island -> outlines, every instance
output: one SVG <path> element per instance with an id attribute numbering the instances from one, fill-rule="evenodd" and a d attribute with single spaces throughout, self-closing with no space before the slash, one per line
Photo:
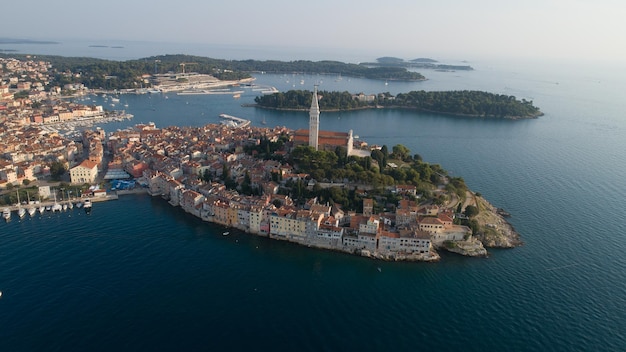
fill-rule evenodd
<path id="1" fill-rule="evenodd" d="M 460 65 L 444 64 L 440 63 L 436 60 L 428 58 L 419 58 L 406 61 L 404 59 L 393 57 L 380 57 L 374 62 L 369 62 L 361 63 L 361 65 L 372 67 L 393 67 L 410 68 L 431 69 L 439 71 L 453 72 L 458 70 L 465 71 L 470 71 L 474 69 L 468 65 Z"/>
<path id="2" fill-rule="evenodd" d="M 321 111 L 344 111 L 374 108 L 410 109 L 420 112 L 431 112 L 459 116 L 488 118 L 519 119 L 536 118 L 543 115 L 539 108 L 535 107 L 532 101 L 520 100 L 512 96 L 479 91 L 425 91 L 421 90 L 398 94 L 394 97 L 390 93 L 368 94 L 352 94 L 346 91 L 342 92 L 333 92 L 323 91 L 319 92 L 319 107 Z M 255 97 L 256 107 L 281 110 L 305 110 L 307 102 L 311 100 L 312 92 L 305 90 L 292 90 Z"/>

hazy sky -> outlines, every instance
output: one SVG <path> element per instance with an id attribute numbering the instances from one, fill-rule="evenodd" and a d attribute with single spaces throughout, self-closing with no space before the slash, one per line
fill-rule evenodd
<path id="1" fill-rule="evenodd" d="M 375 52 L 384 55 L 412 58 L 429 55 L 462 58 L 483 57 L 545 57 L 550 58 L 577 57 L 581 59 L 603 58 L 626 61 L 626 2 L 619 0 L 535 0 L 517 1 L 495 0 L 391 0 L 381 1 L 359 0 L 324 0 L 306 1 L 284 0 L 223 0 L 218 2 L 201 0 L 159 1 L 107 0 L 103 1 L 75 0 L 52 1 L 30 0 L 27 7 L 21 1 L 7 1 L 1 6 L 0 37 L 61 40 L 68 38 L 95 40 L 99 39 L 182 42 L 243 46 L 264 45 L 275 47 L 318 47 Z"/>

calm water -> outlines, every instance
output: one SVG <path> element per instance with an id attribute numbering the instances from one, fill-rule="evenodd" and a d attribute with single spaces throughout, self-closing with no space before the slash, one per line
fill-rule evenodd
<path id="1" fill-rule="evenodd" d="M 159 199 L 146 196 L 126 196 L 115 202 L 95 203 L 91 216 L 75 211 L 0 224 L 0 291 L 0 349 L 4 351 L 61 350 L 349 350 L 409 350 L 622 351 L 626 345 L 626 227 L 623 222 L 626 205 L 626 133 L 624 71 L 595 66 L 584 67 L 512 62 L 504 63 L 472 63 L 476 71 L 447 73 L 423 71 L 430 81 L 415 83 L 382 82 L 325 76 L 259 75 L 256 83 L 273 85 L 281 89 L 310 89 L 316 81 L 321 89 L 371 93 L 386 91 L 394 93 L 418 89 L 480 89 L 532 99 L 547 115 L 536 120 L 520 121 L 475 120 L 387 110 L 321 114 L 321 129 L 351 130 L 370 143 L 393 145 L 400 143 L 465 179 L 470 187 L 513 214 L 511 222 L 522 235 L 526 246 L 512 250 L 493 250 L 489 259 L 474 259 L 445 255 L 439 264 L 384 263 L 281 243 L 232 232 L 228 237 L 221 236 L 222 228 L 201 222 Z M 130 124 L 153 121 L 159 125 L 200 125 L 217 121 L 219 112 L 293 128 L 307 126 L 307 113 L 281 113 L 240 107 L 252 101 L 256 92 L 248 91 L 238 100 L 225 96 L 123 96 L 121 100 L 136 117 Z M 123 127 L 127 123 L 105 125 L 107 131 Z"/>

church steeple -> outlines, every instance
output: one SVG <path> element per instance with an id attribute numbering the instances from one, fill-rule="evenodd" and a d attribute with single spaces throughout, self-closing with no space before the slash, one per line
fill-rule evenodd
<path id="1" fill-rule="evenodd" d="M 310 115 L 309 128 L 309 146 L 313 147 L 316 150 L 318 150 L 319 126 L 319 119 L 320 113 L 318 101 L 317 90 L 317 85 L 315 85 L 312 100 L 311 106 L 309 114 Z"/>

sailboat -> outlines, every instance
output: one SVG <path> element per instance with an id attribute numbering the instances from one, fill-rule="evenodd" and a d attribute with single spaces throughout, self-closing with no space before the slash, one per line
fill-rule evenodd
<path id="1" fill-rule="evenodd" d="M 56 211 L 60 211 L 62 210 L 62 206 L 58 203 L 57 204 L 56 195 L 56 190 L 54 193 L 54 203 L 51 208 L 51 209 L 54 213 Z"/>
<path id="2" fill-rule="evenodd" d="M 20 219 L 24 218 L 24 217 L 26 214 L 26 209 L 22 208 L 21 205 L 19 197 L 19 190 L 17 190 L 17 195 L 18 211 L 18 215 Z"/>
<path id="3" fill-rule="evenodd" d="M 70 198 L 69 191 L 67 193 L 68 202 L 67 206 L 69 209 L 73 209 L 73 205 L 74 206 Z"/>
<path id="4" fill-rule="evenodd" d="M 29 204 L 27 211 L 28 209 L 29 216 L 32 217 L 34 216 L 37 210 L 36 207 L 32 206 L 30 201 L 30 197 L 28 192 L 27 190 L 28 206 Z"/>
<path id="5" fill-rule="evenodd" d="M 265 115 L 262 120 L 261 124 L 266 125 Z"/>

